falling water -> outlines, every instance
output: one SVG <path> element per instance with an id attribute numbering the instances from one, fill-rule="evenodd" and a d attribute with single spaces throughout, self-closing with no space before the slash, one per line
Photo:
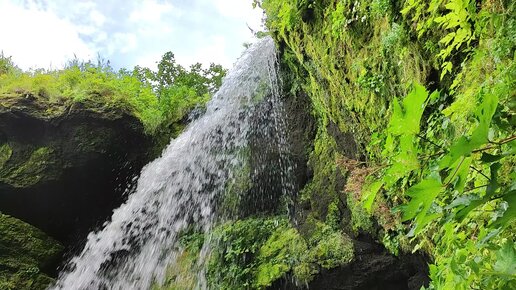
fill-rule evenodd
<path id="1" fill-rule="evenodd" d="M 65 272 L 61 274 L 54 289 L 149 289 L 153 283 L 163 281 L 167 266 L 173 265 L 178 236 L 181 231 L 194 224 L 204 232 L 208 232 L 215 222 L 217 201 L 224 193 L 229 183 L 233 182 L 249 156 L 241 153 L 252 144 L 251 136 L 270 139 L 261 141 L 273 145 L 278 153 L 284 154 L 287 142 L 285 138 L 276 72 L 276 60 L 274 42 L 266 37 L 254 45 L 243 55 L 225 79 L 223 85 L 208 104 L 206 113 L 194 122 L 177 138 L 170 143 L 159 158 L 145 166 L 140 175 L 136 189 L 122 206 L 114 211 L 110 222 L 106 223 L 101 231 L 90 234 L 82 252 L 71 260 Z M 279 158 L 277 163 L 283 195 L 293 188 L 288 181 L 291 168 L 283 158 Z M 268 170 L 257 167 L 253 170 Z M 264 106 L 264 101 L 270 105 Z"/>

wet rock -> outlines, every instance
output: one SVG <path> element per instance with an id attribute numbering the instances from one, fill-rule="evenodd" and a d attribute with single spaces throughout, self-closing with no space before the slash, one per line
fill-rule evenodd
<path id="1" fill-rule="evenodd" d="M 142 124 L 137 118 L 121 109 L 102 106 L 91 101 L 87 103 L 75 102 L 71 104 L 53 103 L 39 96 L 26 97 L 22 94 L 0 96 L 0 211 L 32 224 L 65 244 L 72 244 L 85 237 L 89 230 L 102 223 L 123 200 L 126 187 L 149 159 L 148 153 L 152 145 L 151 139 L 145 134 Z"/>
<path id="2" fill-rule="evenodd" d="M 15 218 L 0 213 L 0 289 L 45 289 L 53 280 L 51 276 L 55 275 L 55 269 L 63 250 L 63 246 L 36 228 Z"/>

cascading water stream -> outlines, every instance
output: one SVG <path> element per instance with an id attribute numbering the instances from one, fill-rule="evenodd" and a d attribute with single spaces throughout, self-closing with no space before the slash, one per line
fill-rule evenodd
<path id="1" fill-rule="evenodd" d="M 177 138 L 170 143 L 159 158 L 148 164 L 142 171 L 135 190 L 124 204 L 114 211 L 110 222 L 106 223 L 101 231 L 90 234 L 82 252 L 71 260 L 65 272 L 61 274 L 53 289 L 149 289 L 153 283 L 160 283 L 164 278 L 167 266 L 174 264 L 178 235 L 191 224 L 207 233 L 215 223 L 217 203 L 227 189 L 227 185 L 234 181 L 240 169 L 248 162 L 245 152 L 251 145 L 251 136 L 266 138 L 262 142 L 271 143 L 279 155 L 275 172 L 281 184 L 282 194 L 287 195 L 294 189 L 290 181 L 292 168 L 283 156 L 288 153 L 281 105 L 277 80 L 275 48 L 272 39 L 266 37 L 254 45 L 242 56 L 229 74 L 218 92 L 208 104 L 206 113 L 194 122 Z M 269 170 L 257 166 L 254 170 Z M 263 107 L 264 98 L 269 105 Z M 207 287 L 201 284 L 200 288 Z"/>

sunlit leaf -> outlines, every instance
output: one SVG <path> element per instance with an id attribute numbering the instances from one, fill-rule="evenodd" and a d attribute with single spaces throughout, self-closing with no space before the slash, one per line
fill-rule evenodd
<path id="1" fill-rule="evenodd" d="M 502 247 L 501 249 L 496 252 L 496 258 L 497 256 L 496 262 L 493 267 L 497 274 L 507 276 L 512 276 L 516 275 L 516 250 L 513 241 L 507 241 Z"/>
<path id="2" fill-rule="evenodd" d="M 430 207 L 434 200 L 441 191 L 442 189 L 442 183 L 435 179 L 426 179 L 408 189 L 406 194 L 411 197 L 411 201 L 407 205 L 402 206 L 402 210 L 403 214 L 402 221 L 406 221 L 410 220 L 414 218 L 421 220 L 426 216 Z"/>
<path id="3" fill-rule="evenodd" d="M 372 206 L 376 196 L 379 190 L 383 185 L 383 181 L 379 180 L 370 184 L 366 189 L 362 198 L 363 204 L 363 206 L 370 214 L 372 210 Z"/>
<path id="4" fill-rule="evenodd" d="M 458 192 L 462 192 L 466 183 L 470 169 L 470 166 L 472 162 L 472 157 L 467 157 L 469 158 L 464 158 L 456 161 L 450 168 L 450 172 L 449 176 L 444 180 L 445 184 L 450 184 L 450 183 L 454 185 L 454 189 L 458 191 Z"/>
<path id="5" fill-rule="evenodd" d="M 483 101 L 479 106 L 476 112 L 476 116 L 479 122 L 478 125 L 470 137 L 463 136 L 455 143 L 451 146 L 448 154 L 441 160 L 440 165 L 441 168 L 447 168 L 462 156 L 469 156 L 472 151 L 484 144 L 488 142 L 488 135 L 490 123 L 497 106 L 498 98 L 492 95 L 485 95 Z"/>
<path id="6" fill-rule="evenodd" d="M 418 84 L 415 84 L 412 90 L 405 98 L 401 105 L 396 98 L 393 102 L 393 113 L 389 125 L 389 132 L 396 136 L 404 134 L 417 134 L 420 130 L 420 121 L 425 107 L 425 103 L 428 97 L 428 93 L 424 87 Z"/>

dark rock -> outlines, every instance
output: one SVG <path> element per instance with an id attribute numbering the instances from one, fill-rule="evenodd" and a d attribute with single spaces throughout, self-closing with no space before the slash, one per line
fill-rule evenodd
<path id="1" fill-rule="evenodd" d="M 323 270 L 307 285 L 297 285 L 291 277 L 286 278 L 278 281 L 267 289 L 276 290 L 289 290 L 300 289 L 323 290 L 418 290 L 423 286 L 428 286 L 429 283 L 427 262 L 424 257 L 416 254 L 412 255 L 404 255 L 397 257 L 387 253 L 385 249 L 367 237 L 362 237 L 361 241 L 355 240 L 355 259 L 351 263 L 344 266 L 328 270 Z"/>
<path id="2" fill-rule="evenodd" d="M 75 102 L 70 105 L 59 103 L 50 103 L 46 100 L 35 97 L 28 98 L 18 95 L 0 97 L 0 211 L 32 224 L 67 245 L 80 241 L 94 227 L 100 225 L 123 200 L 126 187 L 149 159 L 148 153 L 152 145 L 151 139 L 144 132 L 143 126 L 137 118 L 121 109 L 102 106 L 95 103 L 81 103 Z"/>
<path id="3" fill-rule="evenodd" d="M 60 260 L 63 248 L 59 243 L 42 232 L 38 229 L 30 225 L 12 217 L 0 213 L 0 289 L 44 289 L 54 280 L 50 277 L 55 275 L 55 271 L 57 264 Z"/>
<path id="4" fill-rule="evenodd" d="M 388 253 L 381 247 L 375 243 L 367 242 L 357 242 L 355 245 L 356 257 L 355 261 L 350 264 L 345 266 L 321 272 L 309 285 L 309 289 L 340 290 L 418 290 L 424 285 L 428 285 L 428 267 L 425 260 L 421 256 L 415 255 L 405 255 L 396 257 Z"/>
<path id="5" fill-rule="evenodd" d="M 260 108 L 256 109 L 251 122 L 250 150 L 249 165 L 251 170 L 248 190 L 241 197 L 240 211 L 237 216 L 244 217 L 255 214 L 273 213 L 284 210 L 286 206 L 294 207 L 295 194 L 309 181 L 307 165 L 308 156 L 315 133 L 315 122 L 310 113 L 311 109 L 310 100 L 306 94 L 301 93 L 297 95 L 286 95 L 282 101 L 281 126 L 262 126 L 268 120 L 274 120 L 272 107 L 280 105 L 267 98 L 258 104 Z M 286 187 L 290 187 L 291 196 L 284 196 Z M 287 140 L 280 141 L 275 137 L 283 134 Z M 285 132 L 276 132 L 278 128 L 284 128 Z M 292 181 L 285 187 L 284 180 Z M 286 170 L 289 166 L 291 171 Z M 295 209 L 291 208 L 290 213 Z"/>

